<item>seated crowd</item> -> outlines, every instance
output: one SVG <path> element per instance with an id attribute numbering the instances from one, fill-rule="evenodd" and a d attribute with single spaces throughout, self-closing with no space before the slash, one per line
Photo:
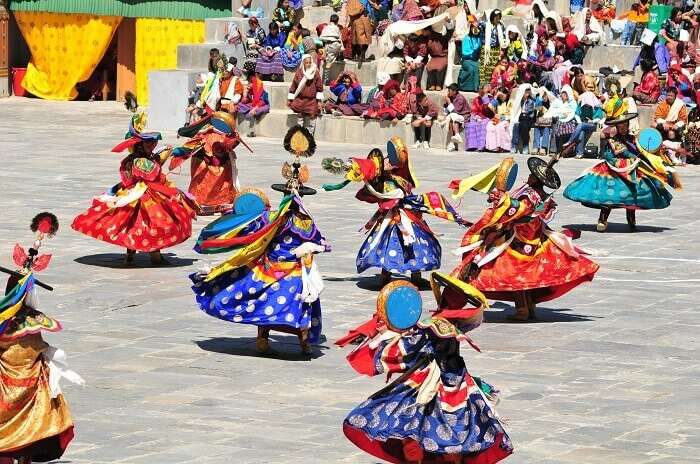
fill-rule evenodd
<path id="1" fill-rule="evenodd" d="M 411 124 L 415 135 L 414 147 L 429 148 L 434 124 L 448 128 L 448 150 L 523 152 L 541 155 L 554 151 L 581 157 L 598 151 L 588 142 L 594 132 L 601 130 L 601 139 L 606 137 L 605 119 L 614 111 L 611 103 L 624 100 L 633 113 L 641 105 L 656 105 L 652 125 L 682 154 L 684 138 L 695 137 L 694 108 L 700 100 L 700 77 L 695 46 L 700 31 L 699 10 L 674 8 L 657 34 L 648 29 L 650 0 L 642 0 L 618 16 L 613 4 L 593 0 L 570 17 L 562 17 L 539 0 L 520 2 L 506 10 L 477 11 L 472 0 L 456 5 L 453 0 L 343 0 L 327 23 L 317 25 L 313 33 L 299 24 L 299 6 L 279 0 L 267 32 L 261 27 L 257 16 L 248 17 L 248 30 L 241 35 L 247 51 L 243 71 L 213 51 L 210 62 L 210 74 L 199 83 L 200 95 L 196 95 L 189 111 L 206 107 L 239 113 L 254 122 L 271 109 L 262 81 L 283 81 L 285 71 L 294 73 L 288 94 L 288 107 L 298 115 L 298 121 L 313 130 L 317 116 L 358 117 Z M 641 69 L 639 83 L 612 68 L 592 72 L 584 70 L 583 61 L 590 48 L 610 42 L 616 29 L 621 31 L 619 40 L 623 45 L 638 44 L 642 46 L 634 66 Z M 348 71 L 333 72 L 333 64 L 345 60 L 376 61 L 376 85 L 365 89 L 355 73 Z M 524 33 L 515 25 L 504 26 L 504 15 L 519 15 L 527 27 Z M 374 42 L 381 45 L 381 57 L 367 57 L 368 46 Z M 394 34 L 391 25 L 401 20 L 401 34 Z M 419 21 L 434 18 L 430 25 Z M 329 87 L 328 98 L 324 93 L 324 85 Z"/>

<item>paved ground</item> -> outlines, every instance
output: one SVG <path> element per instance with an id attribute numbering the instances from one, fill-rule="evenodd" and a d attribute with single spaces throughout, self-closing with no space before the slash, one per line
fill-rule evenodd
<path id="1" fill-rule="evenodd" d="M 382 378 L 359 378 L 344 360 L 345 353 L 328 342 L 316 349 L 316 359 L 302 360 L 291 337 L 278 337 L 282 358 L 262 358 L 254 353 L 254 328 L 230 324 L 206 316 L 195 307 L 186 275 L 208 262 L 191 250 L 192 241 L 171 249 L 174 266 L 167 268 L 120 268 L 122 250 L 75 233 L 68 227 L 73 217 L 87 207 L 91 197 L 117 182 L 118 155 L 108 152 L 124 135 L 129 115 L 117 104 L 61 103 L 13 99 L 0 101 L 3 220 L 0 224 L 0 262 L 9 266 L 14 240 L 29 243 L 28 222 L 40 210 L 54 210 L 63 225 L 58 236 L 47 245 L 56 258 L 43 276 L 57 291 L 43 294 L 42 307 L 64 323 L 65 331 L 47 338 L 68 352 L 71 365 L 85 377 L 88 386 L 64 388 L 77 424 L 77 437 L 61 463 L 373 463 L 343 437 L 340 425 L 347 411 L 381 386 Z M 700 264 L 697 241 L 700 171 L 692 166 L 681 170 L 685 186 L 668 210 L 638 214 L 639 233 L 627 233 L 623 214 L 614 212 L 609 234 L 594 233 L 595 213 L 560 197 L 559 225 L 574 225 L 584 230 L 580 242 L 603 267 L 594 282 L 538 309 L 541 322 L 523 325 L 502 323 L 507 306 L 495 303 L 486 323 L 472 334 L 484 353 L 463 350 L 470 369 L 500 387 L 504 394 L 499 408 L 517 450 L 511 463 L 696 463 L 700 454 L 699 402 L 700 360 L 697 307 Z M 330 342 L 372 313 L 376 294 L 371 275 L 356 276 L 353 259 L 362 237 L 356 232 L 372 213 L 371 207 L 353 200 L 354 189 L 309 198 L 307 204 L 335 250 L 319 259 L 327 287 L 323 296 L 324 332 Z M 413 159 L 424 189 L 445 191 L 449 179 L 476 172 L 498 160 L 495 155 L 414 152 Z M 288 158 L 279 141 L 252 139 L 255 155 L 239 152 L 242 183 L 263 188 L 278 180 L 280 163 Z M 333 180 L 318 168 L 323 155 L 366 155 L 368 147 L 321 144 L 317 156 L 310 160 L 313 185 Z M 462 230 L 434 219 L 430 222 L 442 235 L 444 271 L 457 262 L 449 252 L 457 246 Z M 484 197 L 471 192 L 459 208 L 472 219 L 484 208 Z M 566 184 L 591 162 L 565 160 L 558 168 Z M 181 187 L 188 185 L 186 173 L 176 179 Z M 172 134 L 166 134 L 166 142 L 177 143 Z"/>

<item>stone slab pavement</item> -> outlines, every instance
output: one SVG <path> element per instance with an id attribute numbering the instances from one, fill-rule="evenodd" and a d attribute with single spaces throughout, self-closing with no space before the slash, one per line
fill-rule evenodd
<path id="1" fill-rule="evenodd" d="M 61 231 L 45 245 L 55 259 L 41 277 L 57 289 L 41 295 L 43 309 L 63 322 L 65 331 L 47 336 L 50 342 L 66 350 L 71 366 L 86 378 L 86 387 L 63 386 L 76 422 L 76 439 L 60 463 L 367 463 L 377 462 L 346 441 L 340 424 L 349 410 L 383 385 L 381 378 L 359 378 L 344 360 L 345 351 L 335 348 L 331 342 L 372 313 L 377 295 L 372 273 L 356 275 L 353 258 L 363 237 L 357 232 L 372 213 L 372 207 L 354 200 L 355 188 L 309 197 L 306 203 L 335 249 L 318 260 L 327 285 L 322 298 L 326 342 L 316 348 L 314 360 L 301 359 L 292 336 L 274 336 L 280 357 L 257 357 L 254 346 L 255 328 L 226 323 L 204 315 L 195 307 L 186 275 L 211 261 L 192 252 L 193 240 L 167 251 L 174 266 L 152 269 L 140 255 L 135 268 L 121 268 L 122 250 L 71 231 L 71 218 L 88 207 L 91 198 L 116 183 L 120 156 L 108 150 L 123 138 L 130 115 L 117 103 L 57 102 L 13 98 L 0 101 L 0 151 L 2 155 L 0 262 L 8 267 L 14 242 L 30 243 L 29 221 L 37 211 L 52 210 L 61 220 Z M 667 210 L 638 213 L 639 233 L 628 233 L 621 212 L 613 212 L 609 233 L 595 233 L 596 212 L 557 196 L 561 207 L 555 223 L 582 229 L 580 242 L 602 266 L 595 281 L 537 309 L 541 322 L 522 325 L 503 323 L 509 306 L 495 302 L 485 324 L 471 334 L 484 353 L 462 350 L 470 370 L 498 386 L 504 394 L 498 409 L 517 448 L 509 463 L 696 463 L 700 454 L 700 364 L 698 308 L 700 171 L 695 167 L 680 168 L 685 186 Z M 422 183 L 420 190 L 436 189 L 447 194 L 447 182 L 490 166 L 499 159 L 498 155 L 415 151 L 412 158 Z M 250 139 L 255 154 L 238 151 L 241 183 L 265 189 L 276 202 L 280 197 L 268 187 L 279 180 L 280 164 L 289 158 L 278 140 Z M 369 146 L 320 144 L 317 155 L 309 160 L 313 186 L 335 180 L 319 168 L 322 156 L 366 155 Z M 442 235 L 444 272 L 458 262 L 452 253 L 463 233 L 457 226 L 431 218 L 429 222 Z M 485 197 L 470 192 L 458 207 L 467 218 L 475 218 L 484 209 Z M 566 184 L 593 162 L 566 159 L 557 167 Z M 174 178 L 182 189 L 188 185 L 187 169 Z M 174 134 L 166 133 L 165 142 L 177 144 Z M 196 232 L 208 222 L 206 218 L 196 222 Z M 424 291 L 424 302 L 431 307 L 430 292 Z M 525 156 L 517 158 L 524 170 Z"/>

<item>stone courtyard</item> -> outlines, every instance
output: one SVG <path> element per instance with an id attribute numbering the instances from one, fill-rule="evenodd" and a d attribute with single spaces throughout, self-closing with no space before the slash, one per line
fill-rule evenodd
<path id="1" fill-rule="evenodd" d="M 358 231 L 374 212 L 373 206 L 354 200 L 356 186 L 307 198 L 306 203 L 334 250 L 318 259 L 327 286 L 322 297 L 326 342 L 315 348 L 311 359 L 300 356 L 295 338 L 285 335 L 272 337 L 278 356 L 260 357 L 255 350 L 255 327 L 230 324 L 204 315 L 195 305 L 186 275 L 224 257 L 197 255 L 192 249 L 194 239 L 166 251 L 173 266 L 152 268 L 141 255 L 133 268 L 122 267 L 123 250 L 71 231 L 72 217 L 88 208 L 92 197 L 117 183 L 120 157 L 109 150 L 124 137 L 130 115 L 119 103 L 57 102 L 13 98 L 0 101 L 0 146 L 3 160 L 0 265 L 10 267 L 13 243 L 31 244 L 29 221 L 43 209 L 56 213 L 62 223 L 58 235 L 44 246 L 55 258 L 40 278 L 55 287 L 54 293 L 41 292 L 42 309 L 64 323 L 63 332 L 46 336 L 49 342 L 67 351 L 69 364 L 86 379 L 86 387 L 63 384 L 76 424 L 76 438 L 60 462 L 64 464 L 137 463 L 376 463 L 342 435 L 341 424 L 348 411 L 383 385 L 383 377 L 360 378 L 344 360 L 347 351 L 333 346 L 333 341 L 373 313 L 377 292 L 374 273 L 355 274 L 354 258 L 363 237 Z M 538 308 L 539 322 L 524 324 L 506 323 L 509 306 L 494 301 L 484 324 L 471 334 L 483 353 L 462 349 L 470 371 L 502 389 L 499 410 L 517 451 L 506 463 L 636 464 L 700 462 L 700 359 L 698 308 L 700 273 L 700 245 L 696 242 L 700 221 L 700 170 L 692 166 L 679 169 L 684 184 L 668 210 L 638 213 L 639 232 L 629 234 L 622 212 L 613 212 L 608 233 L 595 233 L 596 212 L 557 196 L 560 207 L 555 226 L 569 226 L 583 231 L 579 243 L 602 267 L 594 281 Z M 416 150 L 411 154 L 421 185 L 418 191 L 437 190 L 447 194 L 449 180 L 474 174 L 501 159 L 493 154 Z M 268 186 L 280 180 L 280 164 L 290 158 L 279 139 L 247 139 L 256 153 L 237 150 L 241 184 L 266 190 L 274 203 L 281 197 Z M 320 143 L 316 155 L 309 160 L 312 187 L 338 180 L 320 169 L 323 156 L 365 156 L 371 146 Z M 443 271 L 449 271 L 458 261 L 452 253 L 465 231 L 453 224 L 429 217 L 443 244 Z M 457 208 L 472 221 L 485 209 L 485 197 L 470 191 Z M 594 162 L 589 160 L 563 160 L 557 167 L 565 185 Z M 183 190 L 189 183 L 187 168 L 172 177 Z M 425 310 L 434 304 L 427 287 L 423 293 Z M 163 142 L 177 145 L 175 133 L 165 132 Z M 212 219 L 198 219 L 195 234 Z M 525 156 L 517 156 L 524 181 Z"/>

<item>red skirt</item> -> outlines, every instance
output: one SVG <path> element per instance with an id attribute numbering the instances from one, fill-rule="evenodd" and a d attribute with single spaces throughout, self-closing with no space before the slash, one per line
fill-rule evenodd
<path id="1" fill-rule="evenodd" d="M 537 303 L 554 299 L 568 292 L 583 282 L 591 281 L 599 268 L 597 264 L 582 255 L 575 258 L 564 252 L 550 240 L 546 238 L 532 254 L 522 254 L 511 246 L 495 259 L 482 267 L 474 279 L 469 282 L 485 294 L 488 299 L 507 301 L 515 301 L 519 294 L 524 291 L 528 291 L 533 297 L 533 301 Z"/>
<path id="2" fill-rule="evenodd" d="M 102 241 L 141 252 L 150 252 L 177 245 L 188 239 L 192 232 L 192 221 L 196 214 L 196 204 L 190 200 L 181 191 L 158 184 L 158 191 L 150 186 L 139 199 L 127 205 L 113 208 L 96 198 L 93 201 L 92 207 L 84 213 L 77 216 L 72 223 L 72 229 Z M 169 190 L 177 192 L 171 195 L 159 190 Z"/>

